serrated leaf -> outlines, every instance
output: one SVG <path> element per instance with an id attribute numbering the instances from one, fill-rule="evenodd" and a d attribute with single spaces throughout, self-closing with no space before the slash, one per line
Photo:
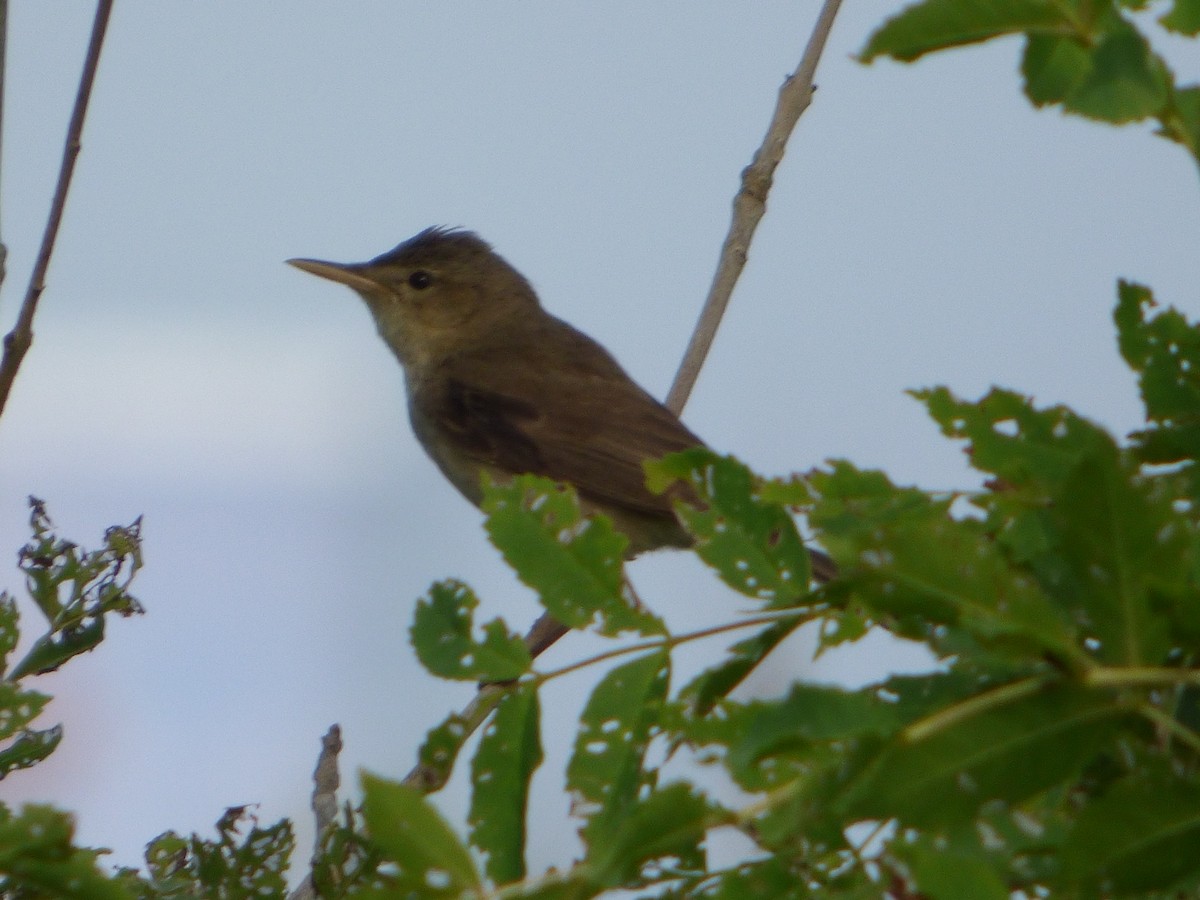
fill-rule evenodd
<path id="1" fill-rule="evenodd" d="M 38 639 L 28 653 L 10 672 L 9 678 L 17 679 L 36 674 L 44 674 L 56 670 L 72 658 L 93 649 L 103 640 L 105 629 L 105 620 L 101 615 L 73 628 L 50 633 Z"/>
<path id="2" fill-rule="evenodd" d="M 1028 398 L 1011 391 L 994 389 L 977 402 L 960 400 L 944 387 L 910 392 L 925 405 L 946 436 L 969 441 L 970 462 L 976 469 L 999 476 L 1007 487 L 1036 485 L 1042 488 L 1061 483 L 1074 469 L 1081 457 L 1112 441 L 1105 431 L 1063 406 L 1035 409 Z"/>
<path id="3" fill-rule="evenodd" d="M 473 591 L 465 584 L 451 579 L 433 584 L 426 598 L 418 601 L 410 634 L 419 659 L 432 674 L 447 678 L 476 681 L 481 680 L 497 682 L 515 679 L 529 670 L 532 660 L 522 638 L 509 632 L 502 620 L 496 619 L 484 625 L 484 638 L 480 642 L 472 636 L 473 612 L 479 602 Z"/>
<path id="4" fill-rule="evenodd" d="M 1103 886 L 1105 895 L 1167 889 L 1179 878 L 1195 869 L 1195 849 L 1200 843 L 1200 788 L 1194 780 L 1183 780 L 1162 771 L 1141 771 L 1121 780 L 1083 809 L 1063 848 L 1062 865 L 1065 876 Z"/>
<path id="5" fill-rule="evenodd" d="M 31 767 L 51 754 L 62 740 L 62 725 L 57 725 L 47 729 L 37 730 L 27 730 L 19 734 L 9 746 L 0 751 L 0 780 L 14 770 Z"/>
<path id="6" fill-rule="evenodd" d="M 1200 0 L 1174 0 L 1172 8 L 1162 15 L 1159 20 L 1166 29 L 1191 37 L 1195 37 L 1200 33 Z"/>
<path id="7" fill-rule="evenodd" d="M 784 607 L 808 593 L 811 571 L 809 554 L 784 503 L 765 499 L 753 474 L 744 465 L 731 457 L 723 457 L 701 447 L 646 464 L 650 489 L 660 491 L 676 481 L 684 481 L 700 499 L 701 508 L 677 502 L 675 511 L 686 528 L 696 539 L 696 552 L 733 588 L 746 596 Z M 791 499 L 778 482 L 767 493 L 769 497 Z"/>
<path id="8" fill-rule="evenodd" d="M 1121 281 L 1118 288 L 1118 302 L 1114 314 L 1122 357 L 1139 374 L 1139 385 L 1147 417 L 1157 427 L 1136 434 L 1141 446 L 1141 456 L 1146 462 L 1165 463 L 1196 458 L 1200 451 L 1200 327 L 1189 322 L 1176 310 L 1168 309 L 1149 319 L 1145 312 L 1154 305 L 1153 293 L 1142 285 Z"/>
<path id="9" fill-rule="evenodd" d="M 839 804 L 851 816 L 883 820 L 895 817 L 907 825 L 958 827 L 975 816 L 981 806 L 993 800 L 1015 803 L 1072 777 L 1104 748 L 1130 714 L 1117 702 L 1106 696 L 1064 686 L 1022 691 L 1023 684 L 996 689 L 994 696 L 1005 700 L 987 703 L 973 697 L 908 726 L 847 784 Z"/>
<path id="10" fill-rule="evenodd" d="M 710 818 L 709 803 L 686 784 L 673 784 L 651 793 L 644 799 L 636 801 L 628 810 L 617 827 L 596 837 L 590 842 L 588 854 L 584 862 L 591 881 L 609 887 L 616 887 L 636 878 L 645 863 L 668 856 L 675 859 L 678 868 L 696 870 L 704 867 L 702 843 Z"/>
<path id="11" fill-rule="evenodd" d="M 629 629 L 644 634 L 663 634 L 666 628 L 658 617 L 634 605 L 624 592 L 623 562 L 629 541 L 603 516 L 584 518 L 573 489 L 536 476 L 522 475 L 502 484 L 484 482 L 482 508 L 488 517 L 486 528 L 491 539 L 523 582 L 537 591 L 543 604 L 555 619 L 572 628 L 584 628 L 597 624 L 602 634 L 613 635 Z"/>
<path id="12" fill-rule="evenodd" d="M 531 687 L 510 691 L 501 701 L 493 719 L 485 729 L 472 763 L 472 793 L 469 817 L 472 844 L 487 854 L 486 873 L 496 884 L 505 884 L 525 878 L 524 856 L 526 832 L 526 813 L 530 780 L 543 758 L 539 732 L 540 716 L 537 691 Z"/>
<path id="13" fill-rule="evenodd" d="M 899 633 L 933 641 L 937 623 L 960 626 L 983 642 L 1005 641 L 1042 647 L 1063 658 L 1080 656 L 1068 624 L 1032 578 L 1011 566 L 979 520 L 952 518 L 949 499 L 932 498 L 919 490 L 896 488 L 879 472 L 861 472 L 847 462 L 836 462 L 831 471 L 813 474 L 813 482 L 822 497 L 812 512 L 813 522 L 822 530 L 823 540 L 846 562 L 845 573 L 854 585 L 856 600 L 879 616 L 900 617 Z"/>
<path id="14" fill-rule="evenodd" d="M 868 63 L 879 55 L 888 55 L 902 61 L 912 61 L 927 53 L 1031 30 L 1052 30 L 1072 24 L 1064 21 L 1064 11 L 1048 0 L 926 0 L 908 7 L 890 19 L 871 36 L 859 58 Z"/>
<path id="15" fill-rule="evenodd" d="M 480 888 L 480 880 L 467 849 L 443 818 L 418 790 L 364 773 L 362 779 L 364 794 L 364 816 L 371 840 L 396 867 L 392 884 L 404 891 L 411 891 L 422 897 L 441 897 L 460 896 L 464 890 Z"/>
<path id="16" fill-rule="evenodd" d="M 585 831 L 585 840 L 590 841 L 620 825 L 621 819 L 637 797 L 648 776 L 641 766 L 651 735 L 651 727 L 657 724 L 668 687 L 670 656 L 661 650 L 636 659 L 609 671 L 593 691 L 585 707 L 567 771 L 567 787 L 573 793 L 576 814 L 591 816 Z"/>

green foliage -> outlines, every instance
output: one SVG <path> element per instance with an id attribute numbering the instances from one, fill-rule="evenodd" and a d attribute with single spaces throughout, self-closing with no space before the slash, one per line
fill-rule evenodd
<path id="1" fill-rule="evenodd" d="M 145 854 L 147 874 L 143 877 L 130 870 L 123 870 L 120 877 L 133 896 L 143 899 L 205 897 L 214 900 L 237 900 L 254 897 L 282 896 L 286 886 L 285 876 L 294 844 L 291 823 L 286 820 L 261 829 L 247 806 L 229 808 L 216 824 L 217 839 L 210 841 L 194 834 L 187 838 L 169 831 L 150 841 Z"/>
<path id="2" fill-rule="evenodd" d="M 641 608 L 625 593 L 622 565 L 628 542 L 605 517 L 584 518 L 573 489 L 536 476 L 524 475 L 503 484 L 485 483 L 482 507 L 488 516 L 487 529 L 493 542 L 524 582 L 537 591 L 543 603 L 558 621 L 578 629 L 597 623 L 601 634 L 614 635 L 629 629 L 644 634 L 662 634 L 666 628 L 656 616 Z"/>
<path id="3" fill-rule="evenodd" d="M 460 582 L 446 581 L 433 585 L 427 598 L 418 601 L 411 636 L 419 657 L 429 671 L 441 677 L 464 680 L 504 681 L 513 679 L 527 671 L 532 661 L 521 637 L 508 632 L 502 622 L 494 620 L 484 627 L 484 641 L 476 641 L 471 637 L 472 615 L 478 601 L 471 589 Z"/>
<path id="4" fill-rule="evenodd" d="M 1200 896 L 1200 508 L 1200 327 L 1170 308 L 1156 314 L 1150 288 L 1122 281 L 1115 315 L 1120 351 L 1138 377 L 1146 425 L 1123 441 L 1064 406 L 1038 407 L 1025 396 L 998 388 L 971 402 L 942 387 L 913 392 L 946 436 L 961 443 L 986 482 L 980 491 L 931 494 L 839 460 L 803 479 L 762 479 L 736 460 L 697 449 L 648 465 L 648 484 L 661 492 L 682 481 L 696 502 L 677 508 L 700 556 L 750 610 L 720 628 L 676 635 L 639 604 L 623 574 L 627 542 L 603 517 L 585 518 L 571 489 L 529 476 L 484 487 L 489 536 L 522 580 L 557 620 L 629 642 L 558 673 L 536 671 L 519 637 L 498 619 L 474 630 L 476 595 L 459 581 L 440 581 L 418 604 L 411 635 L 420 660 L 437 677 L 491 682 L 481 696 L 497 706 L 472 758 L 469 821 L 456 830 L 424 795 L 446 784 L 467 740 L 471 719 L 454 714 L 428 733 L 420 787 L 364 775 L 362 810 L 348 805 L 322 836 L 310 877 L 319 897 L 483 897 L 579 900 L 622 890 L 666 898 L 956 898 Z M 1200 86 L 1180 86 L 1146 35 L 1150 15 L 1175 35 L 1200 35 L 1200 0 L 1006 0 L 922 0 L 895 16 L 870 38 L 862 56 L 914 60 L 928 53 L 1015 34 L 1025 39 L 1021 70 L 1030 101 L 1116 124 L 1149 119 L 1200 160 Z M 289 822 L 261 830 L 243 807 L 227 811 L 214 842 L 167 832 L 149 845 L 146 872 L 103 873 L 97 851 L 74 847 L 69 817 L 42 807 L 0 809 L 0 897 L 128 898 L 281 896 L 293 841 Z M 108 531 L 104 549 L 90 554 L 55 536 L 39 502 L 34 501 L 33 539 L 20 556 L 31 594 L 50 626 L 25 659 L 7 669 L 17 639 L 16 606 L 0 596 L 0 775 L 37 762 L 54 749 L 62 732 L 30 729 L 49 699 L 20 685 L 21 678 L 52 670 L 101 641 L 106 614 L 139 611 L 127 588 L 141 563 L 139 524 Z M 530 782 L 541 763 L 541 686 L 587 664 L 607 664 L 582 712 L 565 775 L 585 852 L 566 870 L 529 875 L 525 859 Z M 796 628 L 818 626 L 823 647 L 852 641 L 874 628 L 923 644 L 935 662 L 926 674 L 895 676 L 857 690 L 796 683 L 781 697 L 741 700 L 733 692 Z M 682 754 L 721 772 L 744 792 L 736 805 L 718 803 L 696 784 L 663 776 L 661 761 Z M 672 684 L 673 650 L 682 643 L 736 634 L 736 642 L 682 688 Z M 737 829 L 755 848 L 730 869 L 710 869 L 704 842 L 715 829 Z M 801 514 L 841 570 L 830 583 L 816 587 L 796 514 Z"/>
<path id="5" fill-rule="evenodd" d="M 921 0 L 896 15 L 873 34 L 861 54 L 865 62 L 884 54 L 909 63 L 925 54 L 1010 35 L 1022 35 L 1025 40 L 1021 66 L 1027 96 L 1036 106 L 1059 105 L 1067 112 L 1116 124 L 1152 119 L 1160 124 L 1159 134 L 1183 145 L 1200 163 L 1200 87 L 1178 85 L 1170 69 L 1128 13 L 1146 4 L 1115 0 L 1084 2 L 1053 0 Z M 1200 32 L 1200 1 L 1175 0 L 1158 20 L 1166 30 L 1192 36 Z"/>
<path id="6" fill-rule="evenodd" d="M 74 827 L 69 815 L 44 806 L 27 806 L 16 816 L 0 804 L 0 896 L 34 900 L 128 900 L 133 895 L 100 871 L 97 865 L 98 851 L 75 848 L 72 840 Z"/>
<path id="7" fill-rule="evenodd" d="M 671 650 L 710 633 L 652 636 L 600 679 L 585 707 L 566 775 L 586 850 L 569 871 L 527 879 L 522 859 L 528 779 L 539 762 L 536 692 L 554 673 L 525 672 L 512 686 L 474 761 L 471 844 L 488 856 L 487 878 L 513 897 L 590 897 L 615 888 L 665 890 L 664 896 L 870 897 L 884 892 L 932 897 L 1143 896 L 1200 885 L 1200 864 L 1189 850 L 1200 837 L 1200 734 L 1195 730 L 1196 640 L 1200 616 L 1200 527 L 1194 470 L 1200 443 L 1192 441 L 1200 328 L 1170 310 L 1148 321 L 1149 291 L 1122 284 L 1117 313 L 1122 350 L 1141 380 L 1148 425 L 1128 447 L 1065 407 L 1038 408 L 1026 397 L 998 389 L 973 402 L 940 388 L 915 392 L 946 435 L 961 442 L 988 486 L 976 493 L 931 495 L 838 460 L 803 483 L 760 479 L 735 460 L 695 449 L 649 467 L 654 488 L 686 481 L 699 504 L 679 512 L 714 574 L 760 606 L 727 629 L 754 629 L 681 690 L 671 690 Z M 737 702 L 729 693 L 803 622 L 835 623 L 839 641 L 873 626 L 924 644 L 939 663 L 929 674 L 898 677 L 855 691 L 796 683 L 784 698 Z M 537 560 L 530 585 L 611 584 L 578 602 L 579 622 L 603 620 L 598 608 L 613 602 L 612 556 L 592 555 L 594 571 L 571 543 L 587 534 L 564 504 L 548 519 L 539 504 L 548 487 L 530 481 L 488 526 L 500 546 L 510 525 L 526 542 L 554 537 L 563 551 Z M 725 807 L 688 782 L 661 783 L 654 743 L 725 770 L 750 797 L 740 808 Z M 718 827 L 739 828 L 759 848 L 755 861 L 716 873 L 705 866 L 704 838 Z M 836 581 L 815 591 L 808 583 L 807 552 L 790 515 L 802 511 L 841 569 Z M 426 641 L 449 643 L 459 625 L 446 616 L 446 633 Z"/>

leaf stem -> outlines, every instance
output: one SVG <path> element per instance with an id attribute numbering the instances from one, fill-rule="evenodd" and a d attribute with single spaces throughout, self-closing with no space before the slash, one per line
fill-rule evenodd
<path id="1" fill-rule="evenodd" d="M 1004 705 L 1041 690 L 1048 683 L 1046 676 L 1035 676 L 1001 686 L 953 705 L 928 717 L 906 726 L 899 734 L 900 740 L 914 743 L 926 739 L 952 725 L 992 708 Z"/>

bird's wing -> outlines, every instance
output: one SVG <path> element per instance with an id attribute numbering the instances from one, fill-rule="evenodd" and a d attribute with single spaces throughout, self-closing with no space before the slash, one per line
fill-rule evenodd
<path id="1" fill-rule="evenodd" d="M 615 371 L 565 367 L 551 374 L 535 365 L 498 377 L 485 360 L 457 360 L 438 390 L 422 400 L 426 417 L 436 423 L 440 438 L 482 465 L 516 473 L 532 473 L 573 484 L 581 495 L 597 502 L 656 516 L 672 515 L 670 498 L 653 494 L 645 487 L 644 461 L 703 444 L 674 415 L 612 365 Z"/>

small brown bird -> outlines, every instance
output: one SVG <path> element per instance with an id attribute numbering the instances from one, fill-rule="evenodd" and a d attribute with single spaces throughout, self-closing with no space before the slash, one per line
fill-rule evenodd
<path id="1" fill-rule="evenodd" d="M 448 479 L 473 504 L 481 502 L 481 473 L 500 478 L 529 472 L 574 485 L 585 511 L 605 514 L 630 541 L 630 556 L 663 546 L 686 547 L 693 542 L 674 515 L 671 498 L 647 490 L 643 462 L 703 444 L 671 411 L 636 384 L 601 345 L 543 309 L 530 283 L 473 232 L 432 227 L 366 263 L 342 264 L 310 259 L 288 260 L 300 270 L 351 286 L 367 303 L 379 332 L 404 368 L 411 422 L 417 438 Z M 567 630 L 544 616 L 527 638 L 534 656 Z M 819 578 L 825 574 L 827 558 L 813 554 Z"/>

